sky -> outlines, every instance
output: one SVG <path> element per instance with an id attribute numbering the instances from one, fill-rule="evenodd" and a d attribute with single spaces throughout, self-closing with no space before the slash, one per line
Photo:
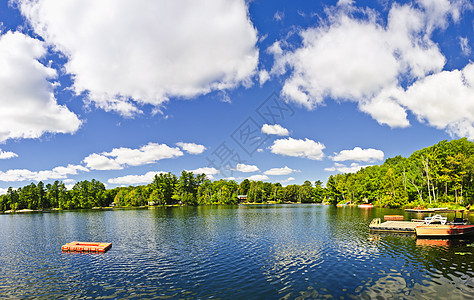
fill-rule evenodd
<path id="1" fill-rule="evenodd" d="M 353 172 L 397 155 L 408 156 L 414 151 L 441 141 L 465 137 L 474 140 L 474 65 L 472 61 L 474 6 L 471 1 L 425 0 L 403 1 L 333 1 L 155 0 L 100 0 L 65 1 L 59 0 L 0 0 L 0 195 L 9 187 L 17 188 L 32 183 L 62 181 L 70 188 L 79 181 L 97 179 L 109 187 L 148 184 L 158 172 L 169 172 L 178 175 L 184 170 L 207 174 L 210 179 L 259 180 L 301 185 L 305 180 L 325 182 L 331 174 Z"/>

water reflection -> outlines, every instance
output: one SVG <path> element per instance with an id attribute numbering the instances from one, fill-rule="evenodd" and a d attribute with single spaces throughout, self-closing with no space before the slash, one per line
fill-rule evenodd
<path id="1" fill-rule="evenodd" d="M 49 298 L 175 298 L 294 299 L 355 298 L 359 299 L 386 298 L 420 299 L 449 297 L 454 299 L 474 296 L 473 266 L 474 244 L 471 240 L 422 240 L 408 234 L 370 234 L 367 227 L 371 219 L 386 214 L 404 214 L 406 219 L 413 217 L 401 211 L 378 209 L 363 210 L 347 207 L 340 209 L 318 205 L 261 205 L 257 206 L 243 206 L 181 207 L 129 210 L 66 212 L 20 215 L 0 215 L 0 295 L 9 298 L 23 298 L 33 296 Z M 60 250 L 61 245 L 72 240 L 113 242 L 113 248 L 104 255 L 64 253 Z"/>

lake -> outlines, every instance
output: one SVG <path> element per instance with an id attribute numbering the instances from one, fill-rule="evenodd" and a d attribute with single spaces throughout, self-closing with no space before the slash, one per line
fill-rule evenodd
<path id="1" fill-rule="evenodd" d="M 462 299 L 474 297 L 474 241 L 445 241 L 417 240 L 414 235 L 370 234 L 367 226 L 374 217 L 381 217 L 385 214 L 405 214 L 407 219 L 417 217 L 399 210 L 381 209 L 337 208 L 324 205 L 296 205 L 270 205 L 179 207 L 144 209 L 71 211 L 7 215 L 0 215 L 0 298 L 44 298 L 137 299 L 150 298 L 161 299 L 194 298 L 237 299 L 370 299 L 376 298 L 425 299 Z M 73 241 L 112 242 L 114 247 L 104 254 L 62 253 L 61 245 Z"/>

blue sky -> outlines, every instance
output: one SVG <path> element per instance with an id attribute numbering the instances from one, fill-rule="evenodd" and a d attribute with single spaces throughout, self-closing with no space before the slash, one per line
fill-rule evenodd
<path id="1" fill-rule="evenodd" d="M 442 140 L 463 137 L 474 138 L 474 65 L 472 61 L 473 6 L 470 1 L 429 0 L 409 1 L 249 1 L 237 0 L 181 1 L 120 1 L 0 0 L 0 192 L 35 182 L 61 180 L 70 187 L 78 181 L 96 179 L 111 187 L 149 183 L 156 172 L 180 173 L 183 169 L 204 172 L 212 179 L 230 178 L 239 182 L 246 178 L 289 184 L 326 179 L 332 173 L 355 171 L 364 166 L 382 163 L 387 158 L 397 155 L 408 156 L 414 151 Z"/>

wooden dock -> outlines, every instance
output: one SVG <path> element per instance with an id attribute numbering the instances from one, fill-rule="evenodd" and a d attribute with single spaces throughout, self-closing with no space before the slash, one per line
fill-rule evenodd
<path id="1" fill-rule="evenodd" d="M 374 219 L 369 226 L 369 227 L 371 231 L 386 232 L 410 233 L 416 234 L 415 233 L 415 228 L 418 226 L 423 225 L 419 222 L 403 221 L 392 221 L 380 222 L 380 219 Z"/>

